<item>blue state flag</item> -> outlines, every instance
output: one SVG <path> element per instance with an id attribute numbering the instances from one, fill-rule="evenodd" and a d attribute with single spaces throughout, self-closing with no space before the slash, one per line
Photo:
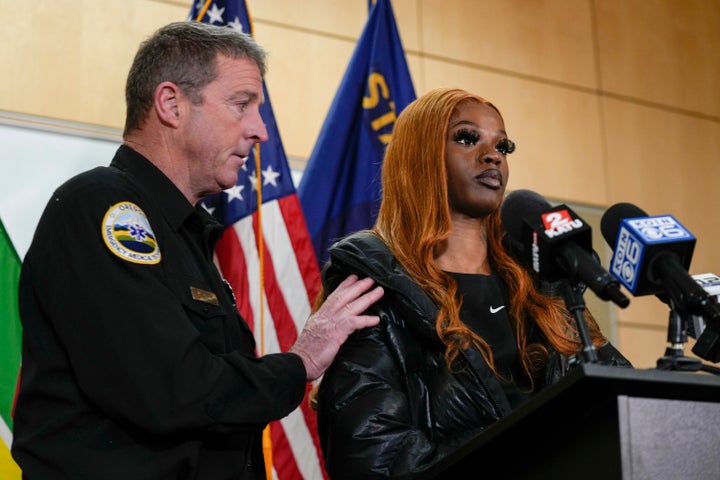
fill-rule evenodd
<path id="1" fill-rule="evenodd" d="M 385 147 L 389 141 L 397 116 L 416 96 L 402 46 L 390 0 L 378 0 L 370 5 L 369 17 L 327 116 L 298 187 L 298 193 L 317 259 L 321 266 L 328 257 L 328 248 L 337 240 L 346 234 L 372 226 L 377 216 L 381 196 L 380 173 Z"/>

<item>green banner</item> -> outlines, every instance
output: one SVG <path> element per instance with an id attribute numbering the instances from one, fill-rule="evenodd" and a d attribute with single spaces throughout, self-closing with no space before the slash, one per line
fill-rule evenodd
<path id="1" fill-rule="evenodd" d="M 5 433 L 12 432 L 13 424 L 11 415 L 21 360 L 21 327 L 17 301 L 18 285 L 21 263 L 18 255 L 1 220 L 0 221 L 0 414 L 5 425 L 0 427 Z M 3 439 L 6 444 L 8 440 L 3 434 Z"/>

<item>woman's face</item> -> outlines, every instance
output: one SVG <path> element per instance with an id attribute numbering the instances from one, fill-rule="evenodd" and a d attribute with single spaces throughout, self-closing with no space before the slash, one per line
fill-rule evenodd
<path id="1" fill-rule="evenodd" d="M 507 137 L 501 116 L 494 108 L 486 104 L 474 103 L 465 103 L 458 106 L 450 119 L 445 145 L 447 175 L 448 179 L 449 207 L 452 213 L 471 218 L 484 218 L 499 207 L 503 198 L 509 175 L 509 170 L 506 156 L 514 151 L 514 144 Z"/>

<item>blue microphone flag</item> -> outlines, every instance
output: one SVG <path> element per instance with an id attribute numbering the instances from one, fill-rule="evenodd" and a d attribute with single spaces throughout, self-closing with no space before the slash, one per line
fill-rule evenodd
<path id="1" fill-rule="evenodd" d="M 652 272 L 645 264 L 652 258 L 655 250 L 665 250 L 671 243 L 673 252 L 678 255 L 681 263 L 685 268 L 689 268 L 695 244 L 697 239 L 671 215 L 659 215 L 622 219 L 619 226 L 611 261 L 610 273 L 616 277 L 634 296 L 662 293 L 664 288 L 643 272 Z"/>

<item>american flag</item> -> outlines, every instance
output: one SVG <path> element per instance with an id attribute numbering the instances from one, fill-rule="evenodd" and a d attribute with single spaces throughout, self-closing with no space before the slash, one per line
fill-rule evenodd
<path id="1" fill-rule="evenodd" d="M 215 250 L 216 261 L 223 275 L 233 288 L 239 311 L 254 331 L 259 355 L 287 351 L 295 341 L 307 318 L 320 285 L 319 269 L 276 123 L 267 89 L 263 81 L 265 101 L 260 110 L 270 138 L 254 150 L 240 172 L 237 184 L 223 193 L 203 200 L 204 207 L 227 226 Z M 322 463 L 315 414 L 307 403 L 308 384 L 305 401 L 287 417 L 271 423 L 264 442 L 267 463 L 273 478 L 280 480 L 327 479 Z M 188 20 L 227 26 L 252 35 L 252 26 L 246 3 L 241 0 L 198 0 L 191 8 Z"/>

